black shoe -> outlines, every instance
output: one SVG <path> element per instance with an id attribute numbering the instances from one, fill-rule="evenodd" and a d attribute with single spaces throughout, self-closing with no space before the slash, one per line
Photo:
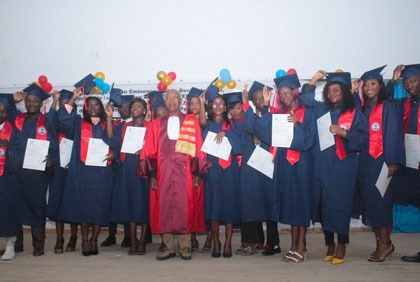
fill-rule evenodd
<path id="1" fill-rule="evenodd" d="M 180 257 L 184 260 L 191 260 L 192 258 L 191 254 L 187 255 L 183 255 L 180 253 L 179 252 Z"/>
<path id="2" fill-rule="evenodd" d="M 102 247 L 107 247 L 113 245 L 117 244 L 116 243 L 116 237 L 114 236 L 108 236 L 101 244 Z"/>
<path id="3" fill-rule="evenodd" d="M 164 256 L 159 256 L 159 255 L 155 258 L 159 261 L 163 261 L 174 257 L 177 255 L 174 253 L 168 253 L 168 254 Z"/>
<path id="4" fill-rule="evenodd" d="M 130 237 L 126 236 L 124 236 L 123 241 L 121 243 L 121 248 L 127 248 L 131 246 L 131 241 Z"/>
<path id="5" fill-rule="evenodd" d="M 401 257 L 401 261 L 402 260 L 406 262 L 420 262 L 420 253 L 419 251 L 416 255 L 412 256 L 405 256 Z"/>
<path id="6" fill-rule="evenodd" d="M 272 256 L 272 255 L 281 253 L 281 248 L 277 245 L 270 247 L 266 250 L 262 252 L 262 255 L 265 256 Z"/>
<path id="7" fill-rule="evenodd" d="M 70 237 L 69 241 L 66 247 L 66 252 L 74 252 L 76 247 L 77 237 L 77 236 L 75 237 Z"/>

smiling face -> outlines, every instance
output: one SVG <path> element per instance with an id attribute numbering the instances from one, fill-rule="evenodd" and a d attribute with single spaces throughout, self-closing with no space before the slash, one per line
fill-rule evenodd
<path id="1" fill-rule="evenodd" d="M 416 97 L 420 96 L 420 76 L 414 76 L 404 80 L 403 85 L 404 83 L 404 89 L 411 95 L 415 97 Z"/>
<path id="2" fill-rule="evenodd" d="M 145 113 L 146 109 L 145 109 L 143 104 L 140 102 L 134 102 L 131 106 L 130 111 L 131 115 L 133 118 L 137 118 L 145 115 Z"/>
<path id="3" fill-rule="evenodd" d="M 99 100 L 94 99 L 90 99 L 88 100 L 87 101 L 87 112 L 90 117 L 100 117 L 101 108 L 100 106 L 100 102 L 97 101 Z"/>
<path id="4" fill-rule="evenodd" d="M 277 91 L 279 98 L 280 102 L 286 107 L 289 108 L 293 108 L 293 107 L 295 103 L 296 97 L 293 89 L 289 87 L 286 86 L 281 88 Z"/>
<path id="5" fill-rule="evenodd" d="M 177 114 L 180 108 L 181 104 L 181 98 L 179 92 L 175 90 L 171 90 L 166 94 L 165 103 L 166 107 L 170 116 L 171 114 L 172 116 Z"/>
<path id="6" fill-rule="evenodd" d="M 327 99 L 333 104 L 344 101 L 343 100 L 343 92 L 339 84 L 338 83 L 334 83 L 328 86 Z"/>
<path id="7" fill-rule="evenodd" d="M 375 100 L 377 99 L 381 89 L 381 86 L 378 80 L 376 79 L 370 79 L 365 82 L 364 81 L 363 87 L 364 93 L 368 98 L 370 100 Z"/>
<path id="8" fill-rule="evenodd" d="M 229 112 L 232 117 L 233 120 L 240 120 L 242 118 L 243 114 L 242 103 L 236 103 L 234 106 L 229 109 Z"/>
<path id="9" fill-rule="evenodd" d="M 217 98 L 213 100 L 211 104 L 212 108 L 212 112 L 213 116 L 223 116 L 224 112 L 226 111 L 226 107 L 224 99 L 221 97 L 217 97 Z"/>
<path id="10" fill-rule="evenodd" d="M 262 90 L 254 92 L 252 101 L 254 105 L 257 109 L 261 111 L 262 110 L 264 106 L 264 102 L 263 91 Z"/>
<path id="11" fill-rule="evenodd" d="M 194 97 L 189 100 L 188 105 L 190 113 L 197 115 L 200 111 L 200 101 L 198 97 Z"/>
<path id="12" fill-rule="evenodd" d="M 42 105 L 42 101 L 37 96 L 33 95 L 28 95 L 26 96 L 25 97 L 25 106 L 27 113 L 31 114 L 35 114 L 40 112 Z"/>

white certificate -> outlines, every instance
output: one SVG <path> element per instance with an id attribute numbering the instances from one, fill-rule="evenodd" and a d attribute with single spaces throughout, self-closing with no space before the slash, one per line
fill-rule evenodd
<path id="1" fill-rule="evenodd" d="M 107 155 L 109 150 L 109 146 L 101 139 L 94 138 L 90 138 L 89 141 L 87 153 L 86 161 L 85 165 L 90 166 L 97 166 L 106 167 L 107 163 L 106 156 Z"/>
<path id="2" fill-rule="evenodd" d="M 73 141 L 69 139 L 63 138 L 62 138 L 59 146 L 60 158 L 60 166 L 64 168 L 69 164 L 71 158 L 71 154 L 73 146 Z"/>
<path id="3" fill-rule="evenodd" d="M 414 169 L 418 169 L 420 160 L 420 135 L 412 134 L 405 134 L 405 142 L 406 162 L 406 166 Z"/>
<path id="4" fill-rule="evenodd" d="M 48 152 L 50 141 L 40 140 L 28 138 L 26 147 L 25 152 L 23 164 L 23 168 L 28 169 L 43 171 L 45 171 L 46 163 L 46 157 L 48 154 Z"/>
<path id="5" fill-rule="evenodd" d="M 392 178 L 393 177 L 388 177 L 388 167 L 385 162 L 384 162 L 381 170 L 375 185 L 383 198 L 387 190 L 389 184 Z"/>
<path id="6" fill-rule="evenodd" d="M 248 161 L 247 164 L 248 165 L 269 177 L 272 179 L 273 177 L 274 168 L 274 164 L 272 160 L 273 159 L 273 155 L 269 152 L 263 149 L 259 146 L 256 146 L 254 151 Z"/>
<path id="7" fill-rule="evenodd" d="M 322 151 L 334 145 L 335 143 L 334 135 L 330 132 L 330 128 L 332 123 L 330 114 L 329 112 L 317 119 L 317 128 L 320 146 L 320 151 Z"/>
<path id="8" fill-rule="evenodd" d="M 227 137 L 223 137 L 222 142 L 220 143 L 216 143 L 216 139 L 215 139 L 217 134 L 213 132 L 208 132 L 207 136 L 202 146 L 201 151 L 214 156 L 220 158 L 224 160 L 228 160 L 231 152 L 232 147 Z"/>
<path id="9" fill-rule="evenodd" d="M 122 142 L 121 152 L 133 154 L 137 152 L 142 149 L 143 146 L 146 129 L 145 127 L 141 127 L 127 126 L 124 137 L 123 144 Z"/>
<path id="10" fill-rule="evenodd" d="M 294 125 L 293 123 L 288 121 L 287 119 L 289 115 L 290 114 L 273 114 L 272 117 L 272 146 L 277 147 L 290 148 L 290 146 L 293 140 L 294 130 L 293 132 Z"/>

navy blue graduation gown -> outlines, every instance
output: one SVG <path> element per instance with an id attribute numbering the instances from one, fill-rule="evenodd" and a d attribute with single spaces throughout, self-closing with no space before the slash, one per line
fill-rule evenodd
<path id="1" fill-rule="evenodd" d="M 391 227 L 393 222 L 393 195 L 392 186 L 389 186 L 383 198 L 375 185 L 384 162 L 388 165 L 395 164 L 405 165 L 404 156 L 402 126 L 395 106 L 390 101 L 385 101 L 383 107 L 382 122 L 383 154 L 376 159 L 369 154 L 369 146 L 366 146 L 364 150 L 360 153 L 359 158 L 358 177 L 361 189 L 361 211 L 363 223 L 368 226 L 377 227 Z M 368 121 L 375 104 L 370 104 L 363 113 Z"/>
<path id="2" fill-rule="evenodd" d="M 312 220 L 321 222 L 324 230 L 341 234 L 348 234 L 355 193 L 358 162 L 358 154 L 367 145 L 369 133 L 366 119 L 360 111 L 356 110 L 351 127 L 347 132 L 347 138 L 342 138 L 345 151 L 347 155 L 343 160 L 339 159 L 336 153 L 336 146 L 334 145 L 320 152 L 318 133 L 315 133 L 316 139 L 316 148 L 312 151 L 315 157 L 314 164 L 314 177 L 312 197 Z M 313 92 L 302 95 L 299 95 L 299 102 L 308 108 L 315 108 L 315 116 L 318 118 L 329 112 L 331 116 L 332 124 L 337 124 L 341 113 L 340 109 L 332 110 L 324 103 L 316 101 Z"/>
<path id="3" fill-rule="evenodd" d="M 111 203 L 113 180 L 114 173 L 110 164 L 105 167 L 87 166 L 83 163 L 80 157 L 81 122 L 81 117 L 77 115 L 75 109 L 68 113 L 65 107 L 61 107 L 57 113 L 58 117 L 60 131 L 74 141 L 72 153 L 65 184 L 63 198 L 58 217 L 58 219 L 65 222 L 76 223 L 84 222 L 106 226 L 110 223 L 110 219 Z M 116 144 L 112 139 L 108 139 L 105 132 L 100 123 L 92 126 L 92 138 L 98 138 L 103 140 L 110 148 L 114 148 Z"/>
<path id="4" fill-rule="evenodd" d="M 23 164 L 19 162 L 20 158 L 15 154 L 19 154 L 18 150 L 24 150 L 19 142 L 23 140 L 17 137 L 18 132 L 14 127 L 9 142 L 9 148 L 7 149 L 3 175 L 0 176 L 0 237 L 9 237 L 16 236 L 21 225 L 20 192 L 17 183 L 17 173 Z"/>
<path id="5" fill-rule="evenodd" d="M 247 163 L 256 147 L 253 140 L 255 121 L 259 119 L 250 106 L 245 113 L 241 125 L 243 129 L 242 140 L 243 151 L 242 158 L 242 165 L 240 168 L 241 185 L 240 186 L 240 198 L 241 222 L 251 222 L 272 220 L 272 207 L 273 185 L 273 180 L 264 174 L 249 166 Z M 260 146 L 262 149 L 269 150 L 269 145 L 261 140 Z"/>
<path id="6" fill-rule="evenodd" d="M 34 227 L 45 227 L 47 206 L 46 199 L 46 194 L 51 176 L 52 172 L 52 167 L 58 163 L 58 148 L 57 135 L 52 121 L 46 115 L 45 124 L 48 134 L 48 141 L 50 141 L 48 153 L 52 161 L 52 166 L 50 167 L 46 167 L 45 171 L 41 171 L 22 168 L 19 172 L 17 180 L 21 193 L 22 224 Z M 38 120 L 29 120 L 25 117 L 21 134 L 18 134 L 19 141 L 23 146 L 20 156 L 23 164 L 26 145 L 28 138 L 36 139 L 36 127 Z"/>
<path id="7" fill-rule="evenodd" d="M 217 221 L 227 223 L 239 223 L 241 220 L 240 201 L 240 170 L 236 156 L 242 154 L 242 149 L 240 136 L 242 131 L 237 121 L 231 121 L 232 126 L 232 130 L 225 130 L 225 134 L 232 146 L 232 154 L 230 166 L 224 169 L 219 165 L 217 157 L 207 154 L 208 160 L 213 164 L 204 178 L 204 195 L 205 221 Z M 207 126 L 203 132 L 203 139 L 204 141 L 209 131 L 216 133 L 222 131 L 222 122 L 217 123 L 208 119 Z"/>
<path id="8" fill-rule="evenodd" d="M 136 222 L 149 224 L 149 181 L 143 177 L 137 176 L 137 171 L 139 159 L 139 155 L 126 153 L 124 161 L 119 158 L 117 169 L 115 175 L 113 192 L 112 197 L 111 222 L 116 223 Z M 123 141 L 121 137 L 122 131 L 125 123 L 120 123 L 118 127 L 115 130 L 115 137 L 118 143 L 116 153 L 118 157 L 120 156 L 120 151 Z"/>

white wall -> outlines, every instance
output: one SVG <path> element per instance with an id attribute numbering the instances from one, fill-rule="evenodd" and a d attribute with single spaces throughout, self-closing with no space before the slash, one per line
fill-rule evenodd
<path id="1" fill-rule="evenodd" d="M 179 81 L 196 82 L 208 82 L 218 75 L 221 68 L 229 68 L 233 79 L 240 80 L 258 79 L 267 80 L 273 78 L 277 69 L 296 68 L 301 78 L 310 78 L 317 69 L 333 71 L 339 68 L 353 73 L 353 77 L 359 77 L 364 71 L 388 63 L 385 73 L 386 79 L 390 77 L 395 66 L 400 63 L 420 63 L 420 15 L 420 0 L 385 1 L 373 0 L 336 0 L 288 1 L 280 0 L 250 1 L 220 0 L 206 1 L 180 0 L 176 1 L 164 0 L 157 1 L 131 0 L 122 1 L 104 0 L 99 1 L 77 0 L 68 1 L 60 0 L 0 0 L 0 88 L 22 86 L 37 79 L 40 74 L 46 74 L 54 86 L 71 85 L 86 74 L 101 71 L 107 75 L 106 82 L 119 84 L 152 82 L 157 84 L 156 71 L 176 71 Z"/>

